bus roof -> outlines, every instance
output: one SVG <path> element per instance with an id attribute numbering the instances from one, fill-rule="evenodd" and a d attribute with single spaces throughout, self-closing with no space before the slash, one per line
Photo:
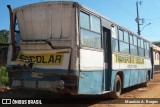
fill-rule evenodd
<path id="1" fill-rule="evenodd" d="M 72 1 L 49 1 L 47 2 L 42 2 L 31 4 L 25 5 L 14 9 L 14 12 L 16 12 L 22 9 L 22 8 L 26 8 L 32 6 L 45 4 L 60 3 L 67 3 L 71 4 L 69 3 L 76 4 L 80 7 L 86 11 L 87 11 L 97 16 L 106 20 L 119 27 L 125 30 L 131 32 L 129 33 L 133 34 L 139 38 L 143 39 L 144 40 L 150 42 L 148 43 L 152 43 L 141 36 L 132 31 L 125 27 L 119 24 L 114 21 L 113 21 L 107 17 L 102 15 L 91 9 L 85 6 L 80 4 L 80 3 Z"/>
<path id="2" fill-rule="evenodd" d="M 107 17 L 102 15 L 91 9 L 89 9 L 89 8 L 78 3 L 79 5 L 80 6 L 86 10 L 104 19 L 119 27 L 127 31 L 128 31 L 132 34 L 133 34 L 139 38 L 140 38 L 150 43 L 152 43 L 141 36 L 132 31 L 125 27 L 120 24 L 119 24 L 116 22 L 112 20 Z"/>

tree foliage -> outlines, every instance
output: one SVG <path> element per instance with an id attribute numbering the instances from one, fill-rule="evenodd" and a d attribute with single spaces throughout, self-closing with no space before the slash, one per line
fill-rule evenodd
<path id="1" fill-rule="evenodd" d="M 9 84 L 9 81 L 8 74 L 6 66 L 1 66 L 0 69 L 0 86 L 5 86 Z"/>
<path id="2" fill-rule="evenodd" d="M 7 44 L 8 38 L 7 37 L 9 33 L 9 31 L 7 30 L 0 30 L 0 45 Z"/>

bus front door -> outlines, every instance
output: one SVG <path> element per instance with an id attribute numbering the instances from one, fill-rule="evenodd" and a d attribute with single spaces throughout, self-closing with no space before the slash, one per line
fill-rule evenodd
<path id="1" fill-rule="evenodd" d="M 111 31 L 108 29 L 104 27 L 103 28 L 103 36 L 102 40 L 103 38 L 103 43 L 104 57 L 104 91 L 110 91 L 111 83 L 112 68 L 111 70 L 112 67 L 112 56 L 111 43 L 111 39 L 112 41 L 111 36 Z"/>

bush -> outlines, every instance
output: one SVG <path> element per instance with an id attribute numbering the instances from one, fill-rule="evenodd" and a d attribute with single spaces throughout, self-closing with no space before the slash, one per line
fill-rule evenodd
<path id="1" fill-rule="evenodd" d="M 6 66 L 1 66 L 0 69 L 0 86 L 5 86 L 9 84 L 9 81 L 8 74 Z"/>

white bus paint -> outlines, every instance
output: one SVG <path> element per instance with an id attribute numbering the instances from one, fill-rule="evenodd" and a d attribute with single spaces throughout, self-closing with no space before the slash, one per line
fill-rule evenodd
<path id="1" fill-rule="evenodd" d="M 80 49 L 80 70 L 83 71 L 98 70 L 103 70 L 103 68 L 104 56 L 102 51 L 96 51 L 92 50 Z"/>

